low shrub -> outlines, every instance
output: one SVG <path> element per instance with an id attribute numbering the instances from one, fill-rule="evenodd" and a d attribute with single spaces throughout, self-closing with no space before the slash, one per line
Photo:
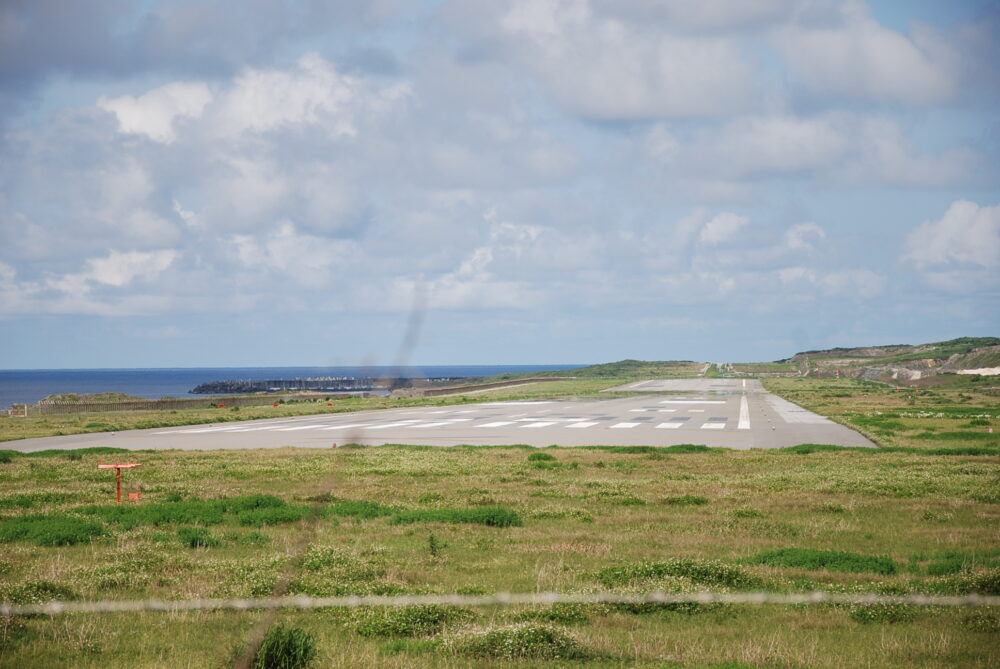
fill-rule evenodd
<path id="1" fill-rule="evenodd" d="M 1000 595 L 1000 568 L 993 568 L 985 571 L 973 572 L 964 572 L 954 577 L 950 581 L 951 590 L 963 594 L 973 593 L 984 595 Z"/>
<path id="2" fill-rule="evenodd" d="M 209 500 L 190 500 L 168 501 L 153 504 L 85 506 L 76 510 L 81 513 L 97 516 L 104 520 L 130 529 L 139 526 L 174 524 L 210 525 L 223 523 L 227 520 L 234 520 L 244 525 L 258 526 L 298 521 L 309 512 L 308 507 L 288 505 L 283 499 L 269 495 L 250 495 L 238 497 Z"/>
<path id="3" fill-rule="evenodd" d="M 550 454 L 542 452 L 536 452 L 529 455 L 527 459 L 529 461 L 535 462 L 546 461 L 557 461 L 557 458 L 556 458 Z"/>
<path id="4" fill-rule="evenodd" d="M 747 573 L 739 567 L 716 561 L 674 558 L 663 562 L 651 562 L 606 568 L 596 573 L 596 579 L 603 585 L 607 587 L 630 585 L 662 579 L 666 577 L 679 577 L 689 579 L 692 583 L 741 589 L 758 587 L 762 584 L 758 578 Z"/>
<path id="5" fill-rule="evenodd" d="M 531 659 L 536 660 L 583 660 L 592 658 L 596 655 L 586 648 L 574 638 L 559 628 L 549 625 L 537 623 L 522 623 L 494 629 L 469 632 L 449 638 L 443 644 L 444 649 L 453 653 L 472 657 L 511 660 Z"/>
<path id="6" fill-rule="evenodd" d="M 731 515 L 735 518 L 745 519 L 752 518 L 761 518 L 765 515 L 758 510 L 751 507 L 740 507 L 732 510 Z"/>
<path id="7" fill-rule="evenodd" d="M 70 601 L 78 598 L 78 594 L 69 587 L 46 580 L 37 580 L 18 584 L 8 584 L 0 585 L 0 600 L 13 604 L 25 605 L 46 603 L 52 601 Z"/>
<path id="8" fill-rule="evenodd" d="M 259 508 L 240 512 L 237 517 L 240 525 L 258 527 L 295 522 L 300 520 L 308 514 L 310 509 L 306 507 L 288 505 L 288 506 Z"/>
<path id="9" fill-rule="evenodd" d="M 934 576 L 939 576 L 955 574 L 959 573 L 965 569 L 967 562 L 964 556 L 952 556 L 942 560 L 928 564 L 927 567 L 927 574 Z"/>
<path id="10" fill-rule="evenodd" d="M 858 447 L 849 447 L 827 444 L 801 444 L 794 446 L 781 449 L 777 449 L 782 453 L 791 454 L 810 454 L 820 452 L 847 451 L 866 451 L 877 452 L 873 449 Z"/>
<path id="11" fill-rule="evenodd" d="M 367 519 L 387 516 L 393 513 L 395 509 L 378 503 L 364 500 L 337 500 L 331 506 L 327 507 L 327 513 L 333 515 L 351 517 L 362 519 Z"/>
<path id="12" fill-rule="evenodd" d="M 423 522 L 431 522 L 477 524 L 498 527 L 523 526 L 523 521 L 517 513 L 509 508 L 498 506 L 485 506 L 465 509 L 431 509 L 407 511 L 398 513 L 390 518 L 390 523 L 399 525 Z"/>
<path id="13" fill-rule="evenodd" d="M 849 615 L 851 619 L 857 622 L 866 624 L 879 623 L 897 623 L 909 621 L 916 617 L 917 609 L 913 606 L 898 604 L 872 604 L 853 607 L 850 611 Z"/>
<path id="14" fill-rule="evenodd" d="M 578 604 L 560 603 L 543 609 L 527 611 L 518 614 L 514 619 L 520 622 L 533 621 L 547 623 L 553 623 L 561 625 L 569 625 L 586 624 L 590 622 L 587 612 L 591 607 L 584 604 Z"/>
<path id="15" fill-rule="evenodd" d="M 220 545 L 219 540 L 211 536 L 209 532 L 206 528 L 198 527 L 183 527 L 177 530 L 177 535 L 181 543 L 191 548 L 210 547 L 216 547 Z"/>
<path id="16" fill-rule="evenodd" d="M 398 636 L 407 637 L 426 636 L 438 633 L 449 623 L 469 621 L 474 615 L 465 608 L 435 605 L 424 605 L 422 606 L 390 607 L 373 608 L 361 610 L 356 625 L 357 634 L 368 637 L 379 637 Z"/>
<path id="17" fill-rule="evenodd" d="M 313 636 L 301 628 L 278 624 L 270 628 L 264 638 L 254 657 L 252 665 L 253 669 L 301 669 L 308 666 L 316 656 L 316 645 Z"/>
<path id="18" fill-rule="evenodd" d="M 0 524 L 0 544 L 21 540 L 27 541 L 43 546 L 58 546 L 89 542 L 92 537 L 104 534 L 106 530 L 102 524 L 63 514 L 56 513 L 52 514 L 38 514 L 11 518 Z"/>
<path id="19" fill-rule="evenodd" d="M 763 552 L 749 559 L 751 563 L 780 567 L 790 567 L 811 570 L 824 570 L 853 573 L 870 572 L 889 575 L 897 573 L 898 567 L 893 560 L 885 556 L 870 556 L 847 552 L 796 548 L 787 548 Z"/>
<path id="20" fill-rule="evenodd" d="M 708 498 L 695 495 L 685 494 L 685 495 L 662 498 L 661 503 L 674 506 L 697 506 L 709 504 Z"/>
<path id="21" fill-rule="evenodd" d="M 962 625 L 967 629 L 977 632 L 995 633 L 1000 632 L 1000 613 L 991 610 L 983 607 L 979 607 L 966 614 L 962 619 Z"/>

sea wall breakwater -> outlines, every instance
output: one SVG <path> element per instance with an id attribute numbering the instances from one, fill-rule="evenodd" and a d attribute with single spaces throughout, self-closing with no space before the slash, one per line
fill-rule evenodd
<path id="1" fill-rule="evenodd" d="M 402 388 L 418 388 L 442 386 L 464 379 L 468 381 L 473 380 L 466 377 L 401 378 L 383 377 L 329 377 L 320 377 L 281 379 L 256 379 L 224 380 L 201 383 L 189 391 L 193 394 L 208 394 L 215 395 L 286 392 L 365 392 L 390 391 Z"/>

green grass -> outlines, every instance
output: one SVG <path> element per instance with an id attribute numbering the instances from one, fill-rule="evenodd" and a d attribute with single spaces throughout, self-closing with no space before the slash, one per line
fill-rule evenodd
<path id="1" fill-rule="evenodd" d="M 684 495 L 661 498 L 661 503 L 674 506 L 698 506 L 707 505 L 709 502 L 708 498 L 702 496 L 687 494 Z"/>
<path id="2" fill-rule="evenodd" d="M 541 592 L 680 592 L 758 590 L 962 594 L 1000 592 L 1000 555 L 996 554 L 996 511 L 1000 493 L 997 453 L 961 454 L 956 450 L 988 446 L 947 442 L 920 442 L 866 450 L 812 449 L 805 455 L 774 450 L 668 449 L 649 447 L 544 449 L 560 467 L 534 470 L 526 458 L 539 450 L 516 447 L 295 449 L 202 452 L 172 451 L 132 454 L 143 466 L 128 473 L 144 499 L 113 508 L 114 478 L 65 457 L 15 458 L 0 468 L 1 527 L 56 515 L 100 528 L 76 545 L 40 545 L 18 537 L 0 550 L 0 600 L 43 601 L 54 599 L 267 597 L 287 582 L 287 595 L 315 595 Z M 995 666 L 994 620 L 973 609 L 920 608 L 897 611 L 858 607 L 573 605 L 464 608 L 459 615 L 328 609 L 277 612 L 275 622 L 306 631 L 315 641 L 314 667 L 622 666 L 703 668 L 735 663 L 758 667 L 897 667 L 902 656 L 917 669 Z M 0 665 L 93 668 L 162 667 L 165 658 L 183 657 L 196 667 L 229 666 L 264 613 L 208 611 L 168 615 L 160 612 L 25 618 L 0 623 Z M 934 405 L 935 417 L 911 417 L 905 401 L 873 387 L 843 413 L 894 413 L 890 420 L 938 422 L 943 433 L 992 408 Z M 897 571 L 836 571 L 825 556 L 821 568 L 754 563 L 752 557 L 789 547 L 891 560 Z M 536 624 L 563 634 L 585 651 L 587 660 L 551 661 L 526 649 L 553 645 L 542 635 L 536 645 L 511 631 Z M 493 506 L 517 515 L 520 524 L 493 526 L 452 520 Z M 283 513 L 288 507 L 302 510 L 300 521 L 241 526 L 240 514 Z M 219 542 L 208 547 L 183 541 L 187 532 Z M 396 524 L 394 515 L 412 513 L 414 522 Z M 506 657 L 502 648 L 523 648 L 524 654 Z M 846 391 L 817 385 L 817 393 Z M 484 648 L 482 656 L 460 648 Z"/>
<path id="3" fill-rule="evenodd" d="M 75 510 L 80 514 L 96 516 L 107 522 L 116 524 L 129 529 L 141 526 L 158 526 L 168 524 L 195 524 L 212 525 L 227 522 L 237 522 L 242 525 L 257 526 L 294 522 L 303 518 L 310 512 L 308 507 L 290 505 L 283 500 L 272 495 L 256 494 L 211 500 L 200 500 L 196 499 L 156 503 L 119 505 L 97 505 L 81 507 Z"/>
<path id="4" fill-rule="evenodd" d="M 8 543 L 16 541 L 24 541 L 43 546 L 63 546 L 89 542 L 92 537 L 103 535 L 106 531 L 102 524 L 63 514 L 38 514 L 5 519 L 0 526 L 0 543 Z"/>
<path id="5" fill-rule="evenodd" d="M 278 624 L 269 628 L 254 656 L 252 664 L 253 669 L 303 669 L 313 662 L 316 655 L 316 641 L 310 633 L 301 628 Z"/>
<path id="6" fill-rule="evenodd" d="M 898 572 L 898 567 L 893 560 L 885 556 L 872 556 L 840 551 L 793 548 L 786 548 L 759 553 L 750 559 L 750 563 L 781 567 L 788 567 L 809 570 L 822 570 L 853 573 L 866 572 L 890 575 Z"/>
<path id="7" fill-rule="evenodd" d="M 338 500 L 328 506 L 326 510 L 328 514 L 338 516 L 351 517 L 361 519 L 379 518 L 393 514 L 397 510 L 392 507 L 386 506 L 379 503 L 363 500 Z"/>
<path id="8" fill-rule="evenodd" d="M 494 527 L 505 527 L 520 526 L 524 524 L 522 518 L 513 510 L 505 507 L 493 506 L 483 506 L 463 509 L 455 508 L 429 509 L 406 511 L 395 514 L 389 520 L 390 524 L 403 525 L 417 523 L 427 523 L 431 522 L 459 524 L 476 524 Z"/>
<path id="9" fill-rule="evenodd" d="M 625 586 L 653 582 L 668 577 L 677 577 L 686 579 L 695 584 L 740 589 L 748 589 L 761 586 L 761 581 L 738 566 L 715 561 L 676 558 L 667 561 L 641 563 L 607 568 L 598 572 L 595 577 L 598 582 L 607 587 Z"/>
<path id="10" fill-rule="evenodd" d="M 522 623 L 500 628 L 481 631 L 469 632 L 447 639 L 443 648 L 452 653 L 471 657 L 501 660 L 565 660 L 580 661 L 592 658 L 596 655 L 576 639 L 558 627 L 539 623 Z"/>

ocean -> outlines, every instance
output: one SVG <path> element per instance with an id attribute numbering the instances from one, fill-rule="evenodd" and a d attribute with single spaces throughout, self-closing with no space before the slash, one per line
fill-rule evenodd
<path id="1" fill-rule="evenodd" d="M 21 370 L 0 370 L 0 409 L 16 403 L 34 403 L 50 395 L 65 393 L 89 393 L 118 392 L 146 398 L 175 397 L 199 397 L 188 392 L 201 383 L 224 380 L 264 380 L 315 377 L 379 377 L 391 372 L 395 376 L 406 378 L 425 377 L 471 377 L 490 376 L 507 373 L 524 373 L 552 370 L 568 370 L 583 365 L 476 365 L 454 366 L 409 366 L 394 368 L 382 366 L 360 367 L 259 367 L 203 368 L 103 369 Z"/>

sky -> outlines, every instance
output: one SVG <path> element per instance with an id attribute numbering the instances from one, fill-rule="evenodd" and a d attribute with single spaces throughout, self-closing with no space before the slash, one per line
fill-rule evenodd
<path id="1" fill-rule="evenodd" d="M 507 364 L 596 363 L 626 358 L 761 362 L 824 347 L 926 342 L 1000 332 L 1000 5 L 982 1 L 726 0 L 224 0 L 208 3 L 191 0 L 6 0 L 0 4 L 0 369 L 388 364 Z"/>

